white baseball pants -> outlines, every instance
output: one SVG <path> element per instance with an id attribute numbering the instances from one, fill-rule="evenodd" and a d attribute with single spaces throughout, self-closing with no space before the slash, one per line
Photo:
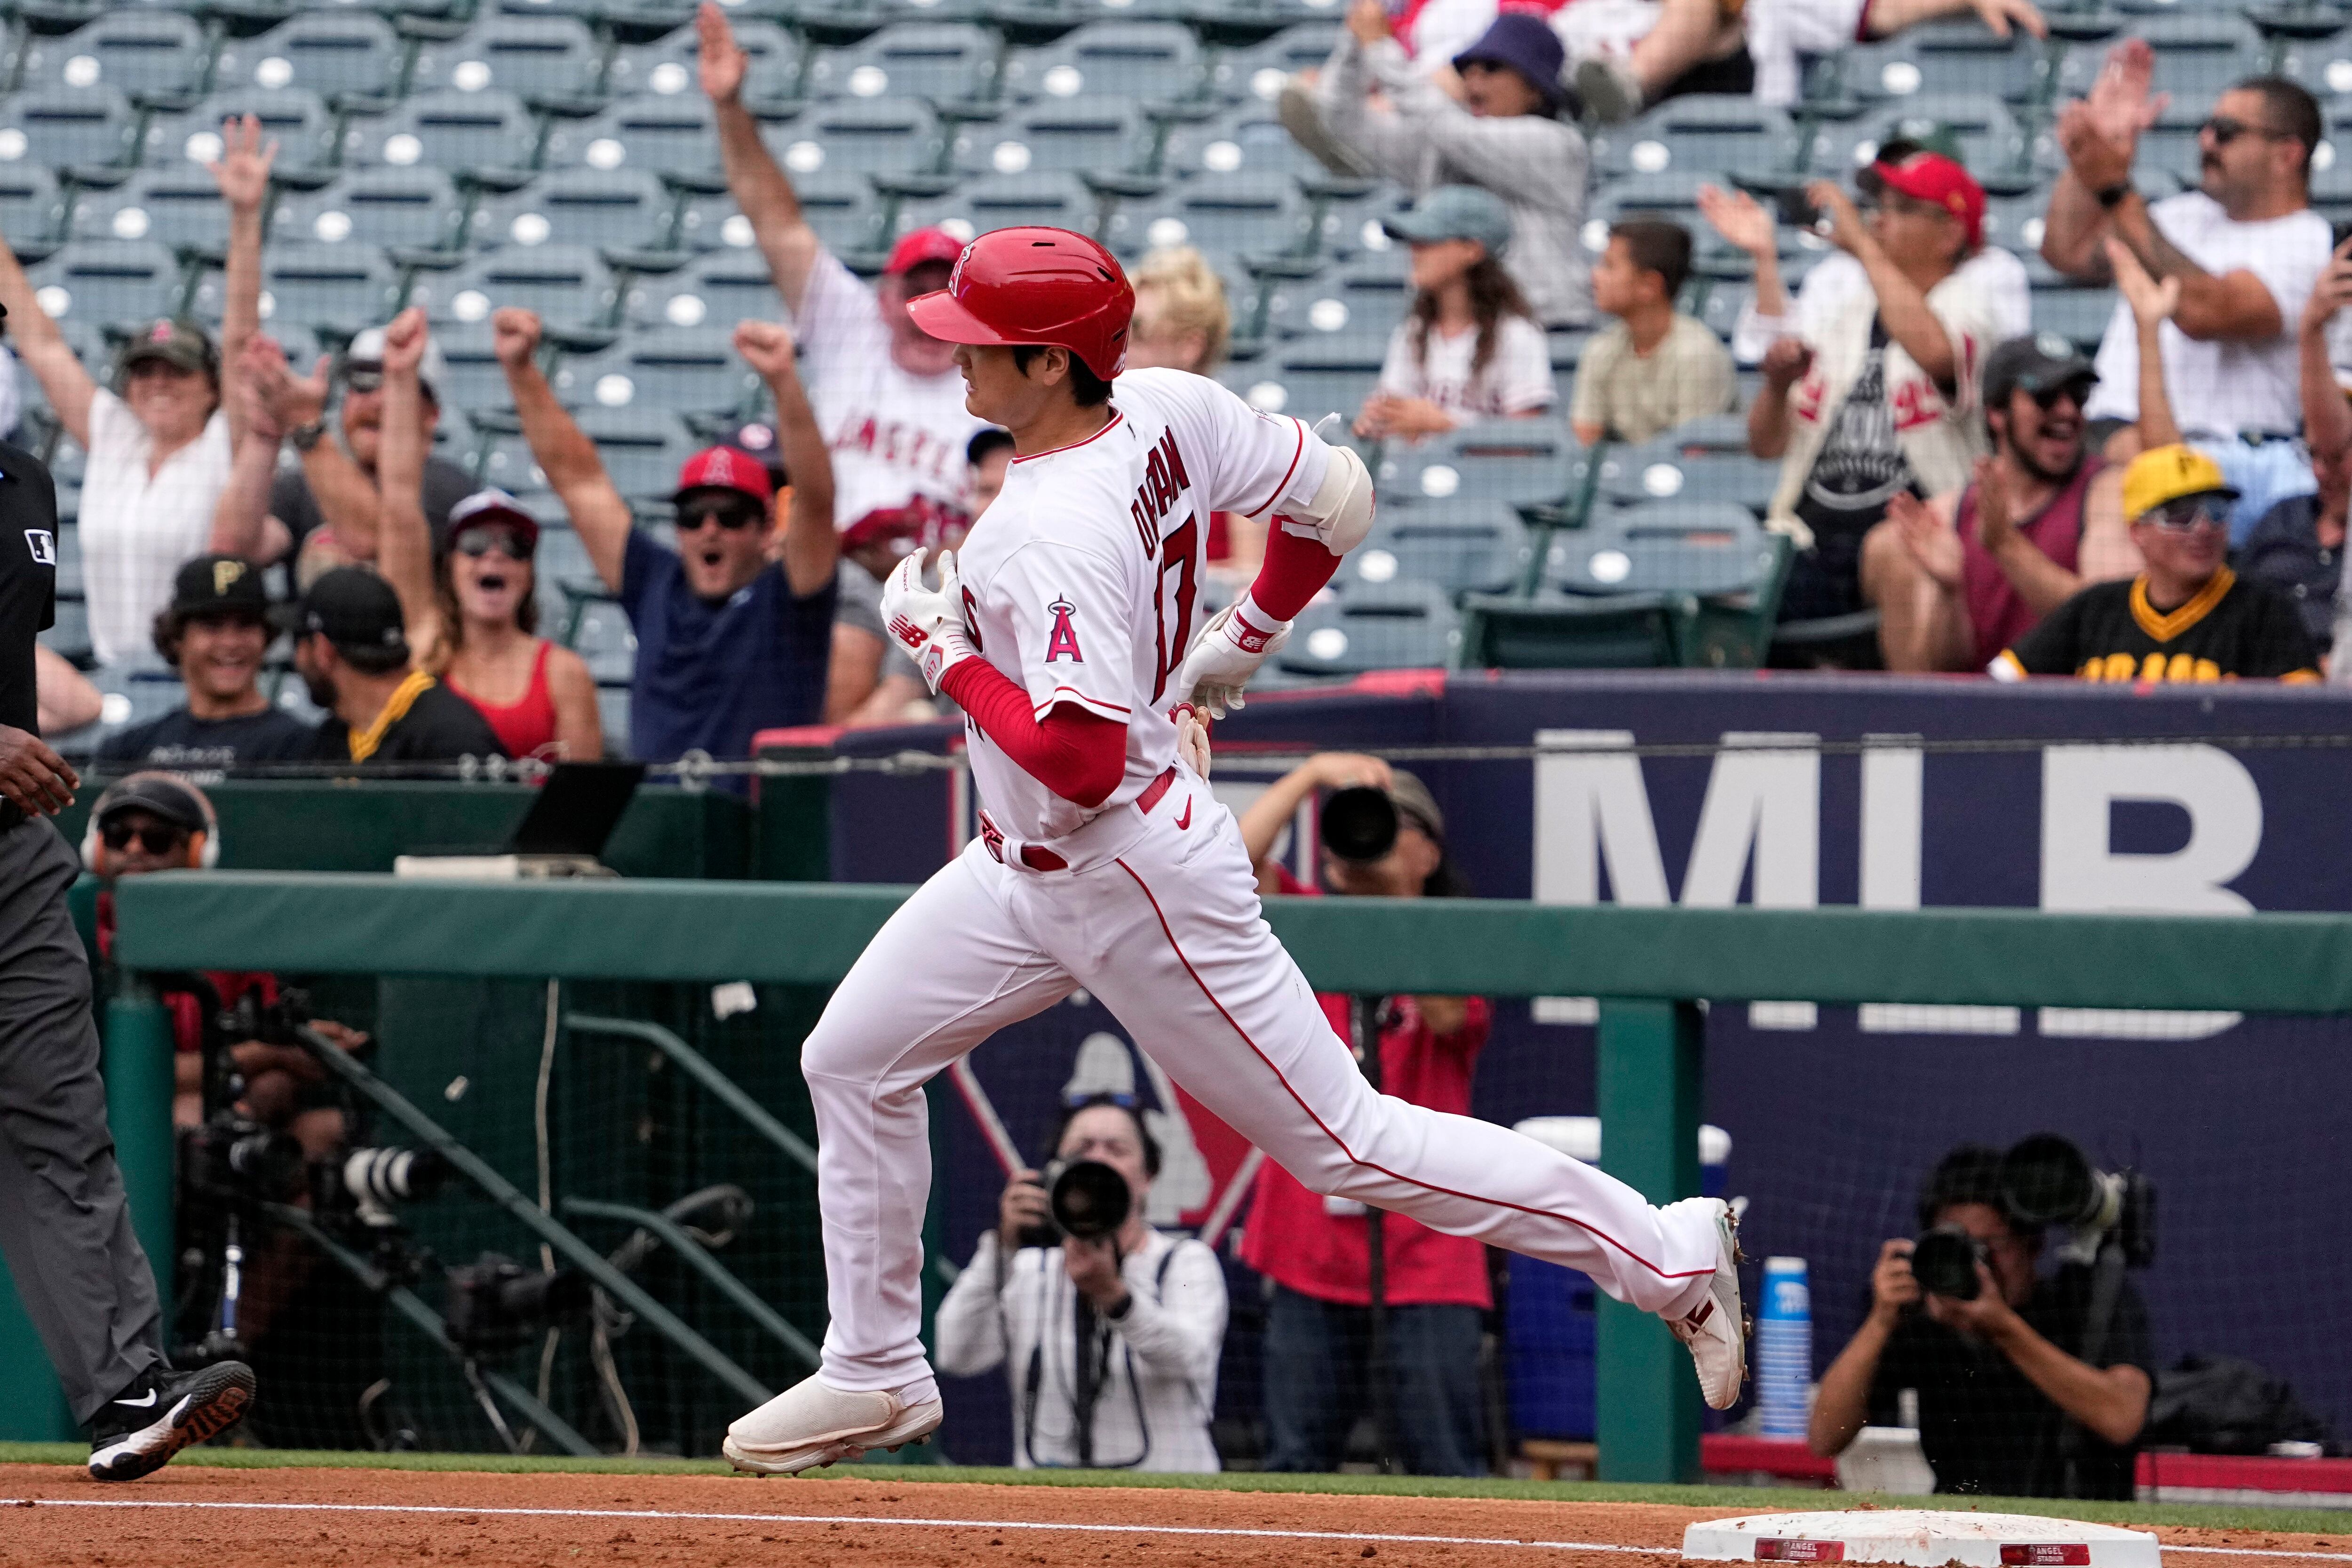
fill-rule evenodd
<path id="1" fill-rule="evenodd" d="M 888 921 L 839 986 L 803 1050 L 819 1139 L 819 1194 L 831 1321 L 824 1342 L 824 1381 L 843 1390 L 899 1392 L 931 1377 L 919 1340 L 921 1238 L 931 1173 L 924 1082 L 1003 1026 L 1042 1011 L 1082 985 L 1102 1001 L 1174 1080 L 1316 1193 L 1345 1196 L 1587 1273 L 1613 1299 L 1674 1317 L 1705 1299 L 1719 1250 L 1712 1208 L 1698 1199 L 1655 1208 L 1622 1182 L 1505 1128 L 1375 1094 L 1261 914 L 1254 877 L 1235 823 L 1202 781 L 1184 769 L 1148 815 L 1125 805 L 1055 845 L 1071 868 L 1042 872 L 998 862 L 981 839 L 933 877 Z"/>

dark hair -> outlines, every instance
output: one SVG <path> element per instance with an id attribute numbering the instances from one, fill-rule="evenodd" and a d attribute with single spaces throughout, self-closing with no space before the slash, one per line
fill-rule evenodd
<path id="1" fill-rule="evenodd" d="M 1155 1178 L 1160 1173 L 1162 1155 L 1160 1146 L 1146 1124 L 1140 1110 L 1131 1102 L 1132 1097 L 1098 1093 L 1082 1097 L 1066 1105 L 1055 1127 L 1048 1150 L 1048 1158 L 1057 1152 L 1070 1124 L 1076 1115 L 1085 1110 L 1103 1107 L 1119 1110 L 1127 1114 L 1136 1128 L 1148 1176 Z"/>
<path id="2" fill-rule="evenodd" d="M 999 450 L 1011 450 L 1015 443 L 1009 431 L 998 426 L 986 426 L 971 437 L 967 447 L 967 464 L 976 468 L 990 456 Z"/>
<path id="3" fill-rule="evenodd" d="M 156 614 L 150 629 L 152 645 L 168 667 L 178 669 L 181 642 L 187 624 L 195 619 L 236 620 L 248 622 L 261 627 L 267 637 L 269 633 L 268 622 L 264 616 L 236 611 L 191 613 L 168 606 Z"/>
<path id="4" fill-rule="evenodd" d="M 2006 1215 L 2000 1176 L 2002 1157 L 2000 1152 L 1983 1145 L 1962 1144 L 1948 1152 L 1929 1175 L 1917 1201 L 1917 1221 L 1923 1229 L 1933 1226 L 1945 1209 L 1960 1204 L 1981 1204 Z"/>
<path id="5" fill-rule="evenodd" d="M 333 644 L 338 657 L 361 674 L 373 676 L 388 674 L 407 667 L 411 661 L 411 653 L 404 642 L 394 647 Z"/>
<path id="6" fill-rule="evenodd" d="M 1666 301 L 1671 305 L 1678 298 L 1691 273 L 1693 241 L 1684 226 L 1661 217 L 1642 216 L 1619 220 L 1611 226 L 1610 238 L 1625 242 L 1628 255 L 1637 271 L 1656 273 L 1662 278 Z"/>
<path id="7" fill-rule="evenodd" d="M 1108 404 L 1111 395 L 1111 384 L 1098 376 L 1073 352 L 1069 358 L 1069 383 L 1075 402 L 1081 407 L 1101 406 Z M 1023 344 L 1013 347 L 1015 364 L 1024 375 L 1034 360 L 1049 344 Z"/>
<path id="8" fill-rule="evenodd" d="M 2322 111 L 2315 97 L 2300 84 L 2280 76 L 2259 76 L 2236 82 L 2230 90 L 2255 92 L 2263 99 L 2266 110 L 2276 123 L 2271 128 L 2283 135 L 2300 142 L 2304 149 L 2303 172 L 2307 184 L 2311 156 L 2323 137 Z"/>
<path id="9" fill-rule="evenodd" d="M 1533 320 L 1533 311 L 1517 284 L 1495 256 L 1485 256 L 1471 267 L 1465 278 L 1477 327 L 1477 338 L 1472 360 L 1472 374 L 1482 373 L 1490 363 L 1498 343 L 1500 323 L 1505 316 L 1517 315 Z M 1415 363 L 1425 366 L 1428 338 L 1438 314 L 1438 300 L 1433 293 L 1417 292 L 1412 302 L 1410 321 Z"/>

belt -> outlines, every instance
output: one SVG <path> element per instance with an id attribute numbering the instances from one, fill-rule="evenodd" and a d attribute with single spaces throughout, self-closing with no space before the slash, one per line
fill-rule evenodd
<path id="1" fill-rule="evenodd" d="M 982 841 L 992 858 L 1001 863 L 1037 873 L 1069 870 L 1072 861 L 1044 844 L 1009 840 L 983 808 L 979 814 Z M 1131 804 L 1139 816 L 1147 816 L 1163 800 L 1177 779 L 1177 769 L 1172 764 L 1150 783 Z M 1087 835 L 1098 825 L 1113 817 L 1108 812 L 1066 835 L 1061 843 Z"/>

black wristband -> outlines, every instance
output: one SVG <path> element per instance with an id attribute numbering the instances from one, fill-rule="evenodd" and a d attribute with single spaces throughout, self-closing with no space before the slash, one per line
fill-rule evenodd
<path id="1" fill-rule="evenodd" d="M 1114 1307 L 1104 1310 L 1102 1315 L 1108 1320 L 1115 1321 L 1125 1320 L 1135 1302 L 1131 1291 L 1123 1290 L 1119 1302 Z"/>
<path id="2" fill-rule="evenodd" d="M 314 420 L 296 427 L 288 433 L 289 438 L 298 450 L 306 453 L 313 449 L 324 434 L 324 420 Z"/>
<path id="3" fill-rule="evenodd" d="M 2113 210 L 2127 196 L 2133 194 L 2134 187 L 2129 179 L 2101 189 L 2095 194 L 2095 199 L 2103 209 Z"/>

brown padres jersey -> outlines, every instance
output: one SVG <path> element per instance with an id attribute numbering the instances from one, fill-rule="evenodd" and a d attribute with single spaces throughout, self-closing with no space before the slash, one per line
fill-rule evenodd
<path id="1" fill-rule="evenodd" d="M 1994 660 L 1990 672 L 2008 679 L 2032 675 L 2069 675 L 2110 681 L 2191 682 L 2271 677 L 2290 682 L 2314 682 L 2319 679 L 2315 652 L 2292 603 L 2263 584 L 2242 580 L 2224 566 L 2188 602 L 2161 614 L 2149 602 L 2146 577 L 2094 584 L 2064 602 Z"/>

